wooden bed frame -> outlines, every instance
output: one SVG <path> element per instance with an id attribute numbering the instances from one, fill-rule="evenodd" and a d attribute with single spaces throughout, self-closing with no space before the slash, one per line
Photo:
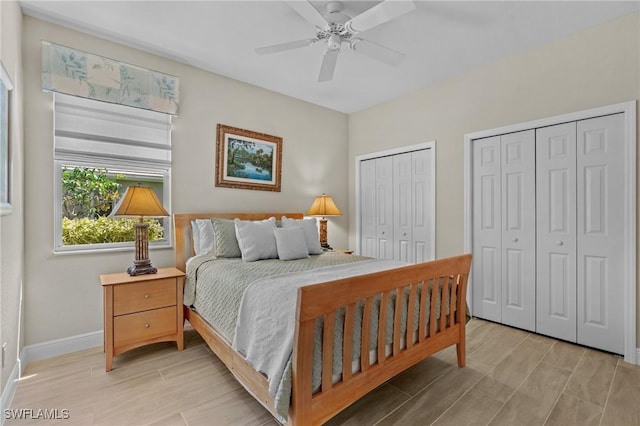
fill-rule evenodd
<path id="1" fill-rule="evenodd" d="M 289 412 L 288 425 L 311 425 L 322 424 L 378 386 L 427 357 L 449 346 L 456 345 L 458 366 L 465 367 L 465 337 L 466 289 L 471 260 L 471 254 L 460 256 L 344 279 L 299 288 L 292 362 L 292 400 Z M 363 350 L 360 359 L 360 371 L 352 374 L 351 370 L 353 325 L 357 301 L 364 301 L 364 311 L 361 347 L 368 349 L 373 298 L 382 294 L 381 313 L 378 320 L 378 330 L 384 330 L 386 325 L 386 308 L 391 292 L 408 288 L 409 296 L 407 330 L 418 330 L 418 339 L 415 343 L 413 336 L 406 338 L 404 348 L 401 343 L 400 328 L 401 298 L 396 298 L 391 355 L 385 356 L 384 333 L 380 333 L 376 362 L 371 364 L 368 351 Z M 265 377 L 252 368 L 244 358 L 234 351 L 224 338 L 194 311 L 185 306 L 185 317 L 242 385 L 276 417 L 273 398 L 268 394 L 268 383 Z M 312 358 L 315 321 L 317 317 L 325 316 L 323 336 L 333 336 L 336 310 L 345 307 L 343 365 L 347 366 L 337 384 L 332 379 L 333 338 L 323 338 L 321 390 L 312 393 Z M 277 217 L 302 218 L 302 213 L 199 213 L 174 215 L 176 267 L 184 272 L 187 258 L 194 254 L 191 239 L 191 220 L 204 218 L 239 218 L 245 220 L 260 220 L 273 216 Z M 432 288 L 442 288 L 441 305 L 439 311 L 447 314 L 436 318 L 438 291 L 431 291 L 429 322 L 425 317 L 428 285 L 418 286 L 424 282 L 440 283 Z M 421 291 L 419 324 L 413 324 L 414 308 L 418 290 Z"/>

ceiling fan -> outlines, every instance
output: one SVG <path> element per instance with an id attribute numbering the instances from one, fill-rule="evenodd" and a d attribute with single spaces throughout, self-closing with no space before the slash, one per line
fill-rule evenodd
<path id="1" fill-rule="evenodd" d="M 352 50 L 370 57 L 384 63 L 395 66 L 401 63 L 405 55 L 402 53 L 367 40 L 355 36 L 362 32 L 396 18 L 415 9 L 414 1 L 404 0 L 386 0 L 352 18 L 342 13 L 344 6 L 341 1 L 331 1 L 326 4 L 324 16 L 306 0 L 302 1 L 288 1 L 288 5 L 297 12 L 310 23 L 316 27 L 316 37 L 257 48 L 254 50 L 258 54 L 270 54 L 313 45 L 317 43 L 325 43 L 327 47 L 323 57 L 318 78 L 319 83 L 332 80 L 340 48 L 344 42 Z"/>

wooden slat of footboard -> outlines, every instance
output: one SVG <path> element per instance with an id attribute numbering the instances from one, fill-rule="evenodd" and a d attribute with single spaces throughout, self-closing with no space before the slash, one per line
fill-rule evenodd
<path id="1" fill-rule="evenodd" d="M 449 321 L 448 321 L 451 325 L 455 323 L 456 310 L 457 294 L 459 286 L 459 277 L 454 277 L 451 281 L 450 299 L 449 308 Z"/>
<path id="2" fill-rule="evenodd" d="M 378 324 L 377 354 L 377 363 L 382 364 L 386 358 L 385 349 L 386 343 L 385 339 L 386 335 L 386 319 L 389 300 L 389 296 L 390 290 L 383 293 L 382 299 L 380 304 Z"/>
<path id="3" fill-rule="evenodd" d="M 393 355 L 397 355 L 400 350 L 401 337 L 400 333 L 401 327 L 402 301 L 403 303 L 403 288 L 398 288 L 396 292 L 396 298 L 394 310 L 393 329 Z"/>
<path id="4" fill-rule="evenodd" d="M 439 278 L 434 278 L 433 283 L 431 288 L 429 324 L 429 337 L 434 336 L 436 331 L 436 320 L 437 298 L 439 290 Z"/>
<path id="5" fill-rule="evenodd" d="M 443 284 L 442 285 L 442 289 L 440 293 L 440 305 L 439 326 L 439 330 L 442 331 L 446 328 L 447 309 L 446 311 L 447 305 L 447 297 L 449 289 L 449 284 L 452 278 L 448 277 L 442 277 Z"/>
<path id="6" fill-rule="evenodd" d="M 326 314 L 324 319 L 323 332 L 322 361 L 322 390 L 325 391 L 332 387 L 333 345 L 335 322 L 335 311 Z"/>
<path id="7" fill-rule="evenodd" d="M 352 368 L 353 340 L 353 335 L 355 315 L 355 303 L 346 306 L 343 339 L 342 379 L 344 381 L 349 380 L 352 375 Z"/>
<path id="8" fill-rule="evenodd" d="M 418 341 L 419 343 L 423 342 L 426 337 L 427 316 L 426 311 L 427 302 L 428 294 L 429 281 L 425 280 L 422 285 L 420 302 L 419 325 L 419 337 Z"/>
<path id="9" fill-rule="evenodd" d="M 360 359 L 361 371 L 365 371 L 369 369 L 370 365 L 369 352 L 370 343 L 371 323 L 372 314 L 373 296 L 366 299 L 364 307 L 363 316 L 361 336 L 361 342 Z"/>
<path id="10" fill-rule="evenodd" d="M 407 320 L 407 325 L 405 337 L 406 344 L 406 348 L 409 349 L 414 345 L 413 336 L 414 325 L 415 305 L 415 300 L 418 284 L 419 283 L 415 283 L 410 286 L 409 299 L 408 298 Z"/>

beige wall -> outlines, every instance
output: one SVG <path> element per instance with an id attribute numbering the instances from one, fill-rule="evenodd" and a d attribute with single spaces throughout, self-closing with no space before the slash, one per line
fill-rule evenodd
<path id="1" fill-rule="evenodd" d="M 172 140 L 173 167 L 172 174 L 172 212 L 239 211 L 306 211 L 316 194 L 330 192 L 338 205 L 347 213 L 348 195 L 344 182 L 348 179 L 346 115 L 156 56 L 24 16 L 23 51 L 25 78 L 25 116 L 29 117 L 25 132 L 25 218 L 27 225 L 25 235 L 25 344 L 29 345 L 102 330 L 102 297 L 98 274 L 123 271 L 133 262 L 133 251 L 95 254 L 53 255 L 53 225 L 52 96 L 40 90 L 40 40 L 46 40 L 178 76 L 180 80 L 180 116 L 173 121 Z M 220 123 L 283 137 L 282 191 L 278 193 L 220 188 L 214 187 L 216 123 Z M 330 219 L 329 238 L 335 247 L 347 247 L 347 218 Z M 150 255 L 154 266 L 173 266 L 172 250 L 152 250 Z"/>
<path id="2" fill-rule="evenodd" d="M 123 270 L 132 262 L 133 252 L 72 255 L 53 255 L 52 129 L 51 95 L 40 91 L 40 39 L 47 40 L 181 77 L 181 114 L 173 123 L 173 157 L 172 206 L 174 212 L 201 211 L 306 210 L 313 196 L 322 191 L 332 194 L 345 215 L 328 221 L 330 242 L 336 247 L 355 247 L 355 218 L 348 215 L 355 210 L 354 189 L 354 159 L 357 155 L 429 141 L 437 140 L 437 230 L 436 256 L 443 257 L 463 251 L 463 134 L 471 132 L 640 98 L 640 16 L 636 13 L 497 63 L 487 65 L 445 82 L 348 116 L 133 49 L 55 26 L 30 17 L 24 17 L 22 39 L 24 67 L 25 115 L 30 118 L 24 130 L 25 152 L 25 263 L 25 345 L 102 330 L 102 297 L 98 282 L 98 274 Z M 217 122 L 280 136 L 284 139 L 282 193 L 274 193 L 214 188 L 215 128 Z M 173 254 L 170 250 L 157 250 L 150 253 L 155 266 L 171 266 Z"/>
<path id="3" fill-rule="evenodd" d="M 1 373 L 0 391 L 4 391 L 7 381 L 16 365 L 18 352 L 22 349 L 21 320 L 21 293 L 23 278 L 23 134 L 23 78 L 21 54 L 21 41 L 22 17 L 19 5 L 16 1 L 1 1 L 0 6 L 0 58 L 14 85 L 10 100 L 10 132 L 9 137 L 11 153 L 11 201 L 13 209 L 10 215 L 0 216 L 0 342 L 7 344 L 5 363 Z"/>
<path id="4" fill-rule="evenodd" d="M 630 15 L 578 33 L 512 58 L 478 68 L 455 78 L 351 115 L 349 121 L 349 205 L 351 213 L 355 211 L 354 172 L 355 156 L 436 139 L 437 155 L 436 257 L 444 257 L 461 253 L 463 249 L 463 136 L 468 133 L 640 98 L 640 13 Z M 350 245 L 355 247 L 355 216 L 349 217 Z"/>

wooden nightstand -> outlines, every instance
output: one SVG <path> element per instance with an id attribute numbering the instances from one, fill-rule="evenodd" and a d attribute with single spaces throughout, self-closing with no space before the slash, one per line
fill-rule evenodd
<path id="1" fill-rule="evenodd" d="M 179 351 L 183 350 L 184 345 L 183 334 L 183 299 L 184 273 L 176 268 L 164 268 L 153 274 L 130 276 L 126 273 L 106 274 L 100 276 L 104 297 L 104 342 L 106 357 L 106 372 L 111 371 L 113 357 L 136 347 L 152 343 L 166 341 L 176 341 Z"/>

